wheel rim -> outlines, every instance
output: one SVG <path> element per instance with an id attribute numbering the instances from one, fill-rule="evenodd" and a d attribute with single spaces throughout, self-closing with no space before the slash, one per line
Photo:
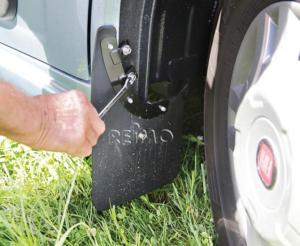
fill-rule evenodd
<path id="1" fill-rule="evenodd" d="M 228 122 L 229 153 L 233 180 L 237 197 L 237 206 L 236 217 L 246 240 L 249 245 L 259 245 L 268 242 L 277 244 L 287 244 L 293 242 L 300 242 L 300 199 L 297 193 L 296 186 L 300 187 L 300 151 L 296 149 L 300 144 L 300 115 L 297 110 L 300 105 L 300 4 L 295 2 L 280 2 L 270 6 L 262 11 L 251 24 L 241 45 L 235 65 L 230 88 Z"/>

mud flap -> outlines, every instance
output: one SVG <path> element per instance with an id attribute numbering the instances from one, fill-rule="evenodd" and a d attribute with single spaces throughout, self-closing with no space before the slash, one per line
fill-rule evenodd
<path id="1" fill-rule="evenodd" d="M 181 92 L 178 95 L 169 99 L 168 104 L 167 111 L 163 113 L 146 117 L 148 112 L 140 112 L 140 115 L 133 110 L 123 101 L 118 102 L 104 118 L 106 125 L 106 133 L 102 136 L 97 145 L 93 150 L 93 189 L 92 194 L 95 207 L 100 211 L 108 209 L 112 206 L 122 204 L 169 183 L 175 178 L 179 171 L 180 165 L 180 152 L 182 141 L 183 96 Z M 106 69 L 100 44 L 105 39 L 115 36 L 115 31 L 110 28 L 103 28 L 98 31 L 97 42 L 94 57 L 92 71 L 92 101 L 99 112 L 115 94 L 110 77 Z M 138 106 L 138 111 L 144 109 Z M 149 110 L 145 106 L 144 110 Z"/>

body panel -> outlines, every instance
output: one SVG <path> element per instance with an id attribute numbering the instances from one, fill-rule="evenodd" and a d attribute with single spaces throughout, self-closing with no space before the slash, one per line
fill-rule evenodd
<path id="1" fill-rule="evenodd" d="M 19 0 L 17 15 L 12 21 L 0 21 L 0 42 L 38 59 L 71 75 L 84 80 L 89 80 L 88 47 L 88 26 L 89 0 L 66 0 L 62 1 L 58 0 L 45 1 L 31 0 Z"/>
<path id="2" fill-rule="evenodd" d="M 23 1 L 19 1 L 18 15 L 13 21 L 0 21 L 0 79 L 6 80 L 15 85 L 20 89 L 30 95 L 37 95 L 51 93 L 57 93 L 72 89 L 78 89 L 82 91 L 90 98 L 91 91 L 89 70 L 90 58 L 94 51 L 96 33 L 99 27 L 109 23 L 114 26 L 118 33 L 120 10 L 120 0 L 107 1 L 105 0 L 95 0 L 92 2 L 91 11 L 88 11 L 88 5 L 89 1 L 85 0 L 67 1 L 60 2 L 60 7 L 69 10 L 64 14 L 62 10 L 57 12 L 54 7 L 59 1 L 38 2 L 33 0 Z M 30 6 L 41 12 L 31 14 Z M 24 15 L 29 22 L 35 24 L 29 26 L 24 20 Z M 66 19 L 66 23 L 58 24 Z"/>
<path id="3" fill-rule="evenodd" d="M 46 64 L 20 52 L 8 47 L 4 45 L 0 45 L 0 78 L 9 82 L 15 85 L 20 89 L 26 93 L 30 95 L 38 95 L 42 94 L 64 92 L 62 91 L 73 89 L 78 89 L 82 91 L 90 98 L 90 85 L 86 82 L 64 73 Z"/>
<path id="4" fill-rule="evenodd" d="M 93 57 L 96 39 L 97 32 L 100 27 L 103 26 L 109 25 L 114 27 L 117 31 L 118 34 L 119 32 L 120 12 L 121 0 L 93 0 L 92 4 L 91 19 L 90 47 L 91 47 L 90 51 L 92 55 L 90 56 Z"/>

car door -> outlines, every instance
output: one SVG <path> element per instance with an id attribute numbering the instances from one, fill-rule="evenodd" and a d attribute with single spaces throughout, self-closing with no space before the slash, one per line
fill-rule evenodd
<path id="1" fill-rule="evenodd" d="M 58 0 L 1 0 L 0 5 L 2 9 L 2 15 L 0 10 L 0 28 L 1 60 L 1 77 L 8 80 L 30 94 L 42 94 L 44 89 L 53 92 L 58 92 L 70 88 L 80 88 L 84 90 L 85 84 L 90 80 L 89 61 L 89 16 L 90 0 L 66 0 L 62 1 Z"/>

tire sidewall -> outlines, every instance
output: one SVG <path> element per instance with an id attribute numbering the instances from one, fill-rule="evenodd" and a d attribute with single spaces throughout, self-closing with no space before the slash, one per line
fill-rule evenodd
<path id="1" fill-rule="evenodd" d="M 234 217 L 236 209 L 236 198 L 234 190 L 233 180 L 231 174 L 228 147 L 228 129 L 228 103 L 231 82 L 234 67 L 240 47 L 246 33 L 252 22 L 259 13 L 270 5 L 282 1 L 270 0 L 253 0 L 227 1 L 225 0 L 222 5 L 220 29 L 220 40 L 217 67 L 214 81 L 213 88 L 206 87 L 205 96 L 205 124 L 206 160 L 208 171 L 208 177 L 215 223 L 217 232 L 219 237 L 218 244 L 227 245 L 242 245 L 246 244 L 239 232 L 239 227 Z"/>

